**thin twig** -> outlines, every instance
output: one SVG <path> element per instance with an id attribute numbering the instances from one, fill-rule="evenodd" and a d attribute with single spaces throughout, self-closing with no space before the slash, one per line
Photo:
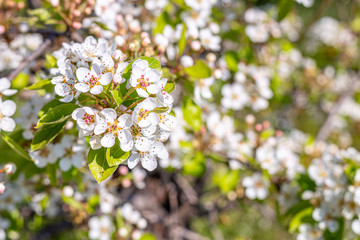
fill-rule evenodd
<path id="1" fill-rule="evenodd" d="M 39 57 L 48 46 L 50 46 L 51 42 L 51 40 L 50 39 L 46 39 L 40 46 L 40 47 L 29 55 L 25 60 L 25 61 L 20 64 L 20 66 L 9 74 L 8 79 L 11 81 L 27 66 L 34 60 Z"/>
<path id="2" fill-rule="evenodd" d="M 355 89 L 354 85 L 355 81 L 354 80 L 350 80 L 348 84 L 347 88 L 341 95 L 338 100 L 332 107 L 326 120 L 319 131 L 317 136 L 316 139 L 318 141 L 326 141 L 331 132 L 333 125 L 334 120 L 345 101 L 348 97 L 352 96 Z"/>

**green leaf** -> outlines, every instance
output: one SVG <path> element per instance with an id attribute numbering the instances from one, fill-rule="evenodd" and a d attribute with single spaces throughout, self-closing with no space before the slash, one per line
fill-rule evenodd
<path id="1" fill-rule="evenodd" d="M 179 48 L 179 52 L 178 54 L 180 57 L 183 52 L 187 44 L 186 33 L 187 28 L 186 27 L 185 23 L 182 23 L 183 27 L 180 39 L 179 40 L 178 46 Z"/>
<path id="2" fill-rule="evenodd" d="M 201 110 L 195 103 L 192 99 L 188 97 L 184 97 L 182 107 L 183 117 L 187 124 L 193 128 L 196 131 L 200 130 L 200 128 L 202 124 Z"/>
<path id="3" fill-rule="evenodd" d="M 160 34 L 162 34 L 165 26 L 170 23 L 170 19 L 168 15 L 164 10 L 158 17 L 156 20 L 156 23 L 154 28 L 153 29 L 153 36 L 154 36 L 159 33 Z"/>
<path id="4" fill-rule="evenodd" d="M 190 67 L 184 68 L 184 71 L 190 76 L 196 78 L 206 78 L 210 77 L 212 73 L 211 70 L 207 64 L 202 60 L 197 60 L 196 64 L 195 65 Z"/>
<path id="5" fill-rule="evenodd" d="M 190 153 L 184 156 L 183 161 L 183 168 L 182 170 L 184 175 L 190 175 L 196 177 L 200 177 L 204 174 L 206 170 L 205 163 L 205 159 L 204 155 L 200 152 L 196 152 L 194 155 L 194 153 Z"/>
<path id="6" fill-rule="evenodd" d="M 139 240 L 156 240 L 156 238 L 153 234 L 149 233 L 146 233 L 142 235 Z"/>
<path id="7" fill-rule="evenodd" d="M 88 162 L 90 170 L 92 174 L 98 183 L 99 183 L 105 180 L 110 177 L 110 176 L 117 168 L 117 166 L 112 166 L 114 167 L 109 166 L 109 165 L 106 159 L 106 148 L 101 148 L 96 150 L 90 149 L 88 155 Z"/>
<path id="8" fill-rule="evenodd" d="M 159 114 L 163 113 L 169 110 L 169 107 L 160 107 L 156 108 L 150 111 L 158 114 Z"/>
<path id="9" fill-rule="evenodd" d="M 235 51 L 228 51 L 225 55 L 225 60 L 230 70 L 234 72 L 237 72 L 238 68 L 237 65 L 239 60 L 237 55 Z"/>
<path id="10" fill-rule="evenodd" d="M 64 195 L 62 195 L 62 199 L 64 203 L 68 204 L 70 206 L 74 207 L 75 209 L 82 210 L 83 208 L 83 207 L 80 202 L 79 202 L 73 198 L 72 197 L 68 197 Z"/>
<path id="11" fill-rule="evenodd" d="M 279 11 L 278 12 L 277 20 L 280 21 L 285 18 L 292 9 L 293 7 L 294 1 L 292 0 L 280 0 L 278 6 Z"/>
<path id="12" fill-rule="evenodd" d="M 4 132 L 0 132 L 0 135 L 6 144 L 20 156 L 24 158 L 25 159 L 32 161 L 30 157 L 26 151 L 11 138 L 3 133 Z"/>
<path id="13" fill-rule="evenodd" d="M 50 182 L 52 186 L 56 186 L 57 184 L 57 179 L 56 172 L 57 166 L 54 164 L 48 164 L 46 168 L 47 173 L 50 180 Z"/>
<path id="14" fill-rule="evenodd" d="M 11 88 L 15 89 L 19 89 L 20 90 L 28 86 L 29 82 L 29 75 L 22 72 L 20 72 L 11 83 Z"/>
<path id="15" fill-rule="evenodd" d="M 49 54 L 46 54 L 45 57 L 46 61 L 45 63 L 45 67 L 49 69 L 49 68 L 53 68 L 56 67 L 57 61 L 57 59 L 53 56 Z M 48 22 L 47 24 L 49 24 Z"/>
<path id="16" fill-rule="evenodd" d="M 40 118 L 52 109 L 57 106 L 62 104 L 64 104 L 57 99 L 55 99 L 45 104 L 41 109 L 38 114 L 39 119 Z"/>
<path id="17" fill-rule="evenodd" d="M 28 90 L 40 90 L 44 89 L 44 87 L 49 85 L 51 84 L 51 80 L 47 79 L 43 79 L 45 80 L 41 80 L 26 88 Z"/>
<path id="18" fill-rule="evenodd" d="M 106 158 L 107 162 L 110 167 L 117 166 L 123 162 L 129 157 L 130 153 L 130 151 L 128 152 L 124 152 L 120 147 L 120 143 L 118 139 L 116 137 L 116 141 L 113 147 L 109 148 L 107 148 L 106 153 Z"/>
<path id="19" fill-rule="evenodd" d="M 312 219 L 312 215 L 313 209 L 312 207 L 307 207 L 309 208 L 306 208 L 297 213 L 291 220 L 289 224 L 289 231 L 290 233 L 294 233 L 299 227 L 300 225 L 304 223 L 308 223 L 315 220 Z"/>
<path id="20" fill-rule="evenodd" d="M 116 90 L 112 90 L 111 93 L 118 107 L 119 106 L 123 103 L 121 102 L 123 102 L 121 93 L 119 92 L 121 91 Z"/>
<path id="21" fill-rule="evenodd" d="M 164 90 L 169 93 L 173 91 L 175 88 L 175 84 L 173 83 L 166 83 Z"/>
<path id="22" fill-rule="evenodd" d="M 57 106 L 53 108 L 47 113 L 40 118 L 37 124 L 36 128 L 38 128 L 42 126 L 43 125 L 53 124 L 62 122 L 68 119 L 71 115 L 73 111 L 79 107 L 78 105 L 70 103 L 66 103 Z"/>
<path id="23" fill-rule="evenodd" d="M 31 151 L 35 151 L 40 149 L 47 145 L 49 143 L 58 135 L 65 125 L 66 125 L 67 121 L 57 123 L 53 124 L 49 124 L 41 126 L 39 130 L 35 133 L 31 146 Z"/>

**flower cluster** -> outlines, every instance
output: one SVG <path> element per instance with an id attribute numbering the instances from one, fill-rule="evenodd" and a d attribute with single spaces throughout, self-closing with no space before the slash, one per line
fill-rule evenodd
<path id="1" fill-rule="evenodd" d="M 122 52 L 109 45 L 107 41 L 103 39 L 96 40 L 92 37 L 87 37 L 83 44 L 75 44 L 64 47 L 62 62 L 58 62 L 60 75 L 53 78 L 51 82 L 55 85 L 55 93 L 62 97 L 61 102 L 71 102 L 81 94 L 89 95 L 99 103 L 95 106 L 84 106 L 79 102 L 80 108 L 74 110 L 71 117 L 76 121 L 79 128 L 79 136 L 90 136 L 89 142 L 92 149 L 96 150 L 102 147 L 112 148 L 115 144 L 125 152 L 132 151 L 127 163 L 130 168 L 134 168 L 140 160 L 143 167 L 150 171 L 154 170 L 157 165 L 156 158 L 168 158 L 168 153 L 163 144 L 169 136 L 171 131 L 176 127 L 177 121 L 175 117 L 170 114 L 173 101 L 173 97 L 165 90 L 167 79 L 162 77 L 158 69 L 151 68 L 148 61 L 143 59 L 137 59 L 131 63 L 131 75 L 126 79 L 122 73 L 129 67 Z M 113 89 L 126 91 L 122 101 L 127 101 L 135 94 L 137 101 L 133 101 L 128 107 L 123 105 L 111 106 L 112 102 L 109 98 L 108 91 Z M 99 100 L 98 96 L 106 95 L 105 99 Z"/>

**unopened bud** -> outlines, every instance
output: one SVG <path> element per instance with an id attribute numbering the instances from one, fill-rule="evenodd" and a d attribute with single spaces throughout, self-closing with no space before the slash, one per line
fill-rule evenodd
<path id="1" fill-rule="evenodd" d="M 135 51 L 136 46 L 135 43 L 130 43 L 129 46 L 129 50 L 131 51 Z"/>
<path id="2" fill-rule="evenodd" d="M 86 7 L 84 11 L 86 15 L 90 15 L 92 13 L 92 9 L 90 7 Z"/>
<path id="3" fill-rule="evenodd" d="M 0 35 L 4 33 L 5 31 L 5 27 L 2 25 L 0 25 Z"/>
<path id="4" fill-rule="evenodd" d="M 0 185 L 0 194 L 3 194 L 6 188 L 5 184 L 3 183 L 5 182 L 1 182 Z"/>
<path id="5" fill-rule="evenodd" d="M 73 14 L 75 17 L 79 17 L 81 14 L 81 12 L 77 9 L 75 10 L 74 10 Z"/>
<path id="6" fill-rule="evenodd" d="M 206 60 L 209 62 L 215 62 L 216 60 L 216 55 L 213 53 L 209 53 L 208 55 L 207 53 Z"/>
<path id="7" fill-rule="evenodd" d="M 4 169 L 5 173 L 9 175 L 15 173 L 16 169 L 16 165 L 13 163 L 7 163 L 6 165 L 5 163 Z"/>
<path id="8" fill-rule="evenodd" d="M 145 46 L 149 45 L 151 42 L 150 38 L 148 37 L 144 38 L 142 41 L 142 45 Z"/>
<path id="9" fill-rule="evenodd" d="M 82 24 L 80 22 L 76 21 L 73 23 L 73 27 L 76 29 L 80 29 L 82 26 Z"/>
<path id="10" fill-rule="evenodd" d="M 117 61 L 121 60 L 120 61 L 124 59 L 125 57 L 125 56 L 122 52 L 121 50 L 116 50 L 112 55 L 112 57 L 115 58 L 113 59 Z"/>
<path id="11" fill-rule="evenodd" d="M 121 167 L 120 165 L 119 172 L 121 175 L 126 175 L 129 171 L 127 167 L 123 165 Z"/>
<path id="12" fill-rule="evenodd" d="M 253 125 L 255 123 L 255 119 L 254 115 L 250 115 L 252 114 L 248 115 L 247 115 L 245 119 L 247 124 L 249 125 Z"/>
<path id="13" fill-rule="evenodd" d="M 201 48 L 201 43 L 198 41 L 193 41 L 191 44 L 191 48 L 196 51 L 200 50 Z"/>

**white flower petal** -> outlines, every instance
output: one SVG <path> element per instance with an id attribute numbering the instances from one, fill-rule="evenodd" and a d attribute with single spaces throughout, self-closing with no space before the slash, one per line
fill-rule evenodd
<path id="1" fill-rule="evenodd" d="M 76 76 L 80 83 L 81 82 L 88 82 L 90 79 L 90 70 L 86 68 L 82 67 L 76 70 Z"/>
<path id="2" fill-rule="evenodd" d="M 81 92 L 85 93 L 89 91 L 90 90 L 90 86 L 88 84 L 84 83 L 76 83 L 75 85 L 75 89 Z"/>
<path id="3" fill-rule="evenodd" d="M 156 161 L 155 157 L 154 157 L 150 155 L 146 155 L 142 158 L 141 159 L 141 163 L 143 167 L 149 171 L 154 171 L 152 170 L 156 169 L 157 165 L 157 161 Z"/>
<path id="4" fill-rule="evenodd" d="M 113 78 L 113 77 L 112 73 L 109 72 L 104 74 L 100 77 L 99 82 L 103 85 L 108 85 L 111 81 Z"/>
<path id="5" fill-rule="evenodd" d="M 0 106 L 0 112 L 5 116 L 9 117 L 13 115 L 15 113 L 16 109 L 16 105 L 14 101 L 10 100 L 5 100 L 7 101 L 2 102 Z"/>
<path id="6" fill-rule="evenodd" d="M 11 132 L 14 130 L 16 125 L 14 120 L 13 119 L 8 117 L 5 117 L 0 120 L 0 129 L 4 131 Z"/>
<path id="7" fill-rule="evenodd" d="M 128 159 L 127 162 L 129 168 L 132 169 L 138 164 L 139 160 L 139 154 L 135 152 L 136 153 L 132 153 Z"/>
<path id="8" fill-rule="evenodd" d="M 96 95 L 102 93 L 103 89 L 103 86 L 101 85 L 95 85 L 92 89 L 91 87 L 90 93 Z"/>
<path id="9" fill-rule="evenodd" d="M 114 146 L 115 142 L 115 135 L 113 133 L 109 133 L 105 135 L 101 140 L 101 144 L 103 147 L 110 148 L 113 146 Z"/>

